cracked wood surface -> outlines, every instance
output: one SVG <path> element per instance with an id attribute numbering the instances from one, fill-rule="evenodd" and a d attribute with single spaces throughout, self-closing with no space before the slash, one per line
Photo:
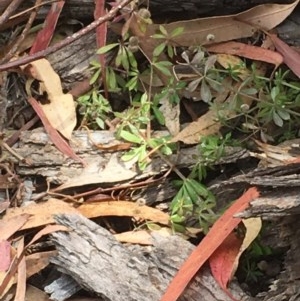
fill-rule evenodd
<path id="1" fill-rule="evenodd" d="M 150 247 L 143 247 L 136 245 L 123 245 L 115 240 L 110 232 L 91 221 L 80 215 L 57 215 L 56 219 L 58 223 L 66 226 L 72 231 L 52 233 L 52 239 L 58 251 L 58 255 L 51 262 L 58 266 L 59 270 L 72 277 L 83 287 L 98 294 L 104 301 L 158 301 L 162 294 L 182 263 L 193 250 L 194 246 L 177 235 L 165 237 L 153 233 L 154 245 Z M 206 268 L 206 270 L 198 274 L 179 300 L 184 301 L 202 300 L 209 301 L 227 301 L 231 300 L 220 288 Z M 232 283 L 231 290 L 238 300 L 253 300 L 245 294 L 236 283 Z"/>

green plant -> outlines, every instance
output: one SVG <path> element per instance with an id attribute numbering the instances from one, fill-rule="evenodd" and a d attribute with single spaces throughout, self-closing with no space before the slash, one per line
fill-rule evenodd
<path id="1" fill-rule="evenodd" d="M 77 101 L 80 106 L 79 113 L 83 115 L 83 119 L 82 124 L 86 125 L 92 128 L 98 127 L 104 129 L 105 127 L 105 120 L 107 119 L 107 115 L 112 112 L 108 100 L 104 98 L 100 91 L 93 89 L 91 92 L 79 97 Z"/>
<path id="2" fill-rule="evenodd" d="M 172 154 L 175 149 L 170 136 L 157 138 L 152 137 L 151 124 L 154 118 L 163 126 L 166 122 L 165 117 L 160 109 L 166 101 L 171 106 L 178 106 L 184 91 L 189 93 L 206 102 L 218 117 L 217 121 L 229 126 L 232 118 L 242 117 L 247 126 L 242 130 L 252 135 L 252 131 L 259 131 L 268 137 L 268 126 L 273 122 L 278 128 L 286 126 L 292 131 L 296 122 L 299 126 L 300 84 L 289 79 L 287 72 L 277 71 L 274 78 L 269 78 L 261 76 L 255 65 L 248 70 L 245 61 L 223 68 L 217 59 L 217 55 L 210 55 L 201 47 L 186 49 L 179 47 L 174 47 L 173 39 L 184 33 L 182 27 L 169 32 L 160 24 L 158 31 L 149 38 L 155 39 L 156 45 L 150 55 L 140 44 L 139 38 L 128 33 L 123 33 L 120 42 L 107 45 L 98 50 L 98 54 L 108 54 L 113 55 L 113 63 L 105 69 L 106 87 L 110 93 L 126 92 L 130 101 L 130 107 L 122 112 L 112 112 L 120 120 L 116 132 L 116 137 L 132 143 L 132 148 L 121 157 L 125 161 L 136 162 L 141 170 L 145 169 L 150 161 L 150 156 L 156 152 L 163 157 Z M 199 159 L 186 178 L 178 169 L 172 167 L 181 179 L 175 181 L 179 191 L 172 201 L 170 206 L 172 223 L 175 229 L 182 229 L 182 225 L 186 223 L 190 217 L 196 217 L 205 233 L 216 217 L 214 210 L 215 202 L 214 197 L 203 183 L 207 175 L 208 170 L 224 155 L 224 147 L 233 143 L 231 136 L 227 135 L 223 138 L 216 135 L 202 137 L 198 147 L 199 153 Z M 86 111 L 84 115 L 86 120 L 103 128 L 106 116 L 111 110 L 106 99 L 95 90 L 78 101 Z M 91 84 L 96 86 L 97 82 L 103 71 L 98 62 L 91 62 L 91 69 L 92 73 Z M 141 19 L 139 24 L 141 32 L 145 32 L 147 25 L 151 23 L 149 12 L 141 9 L 138 13 Z M 215 101 L 218 96 L 223 93 L 226 97 L 221 101 Z M 180 55 L 181 61 L 176 60 Z M 245 68 L 249 71 L 244 74 Z"/>
<path id="3" fill-rule="evenodd" d="M 185 230 L 178 224 L 183 224 L 187 219 L 190 216 L 196 217 L 204 232 L 207 233 L 209 228 L 216 219 L 217 215 L 214 211 L 215 204 L 215 199 L 212 193 L 208 190 L 206 186 L 201 183 L 206 177 L 208 168 L 210 168 L 212 164 L 221 159 L 224 154 L 225 146 L 233 144 L 229 133 L 224 137 L 214 136 L 214 135 L 202 137 L 198 146 L 199 156 L 199 160 L 195 165 L 187 178 L 184 177 L 180 180 L 175 181 L 175 186 L 180 187 L 178 192 L 171 202 L 171 220 L 175 229 L 180 230 Z"/>

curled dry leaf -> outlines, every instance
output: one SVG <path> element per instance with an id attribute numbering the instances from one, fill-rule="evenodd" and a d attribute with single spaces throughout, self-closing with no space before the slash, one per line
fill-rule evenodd
<path id="1" fill-rule="evenodd" d="M 70 139 L 73 130 L 76 125 L 76 117 L 75 104 L 72 95 L 68 93 L 66 94 L 63 93 L 60 79 L 57 73 L 53 69 L 50 63 L 45 59 L 41 59 L 33 62 L 23 67 L 30 76 L 34 79 L 38 80 L 39 84 L 39 92 L 42 97 L 47 97 L 46 101 L 49 103 L 41 105 L 44 113 L 52 126 L 62 134 L 65 138 Z"/>

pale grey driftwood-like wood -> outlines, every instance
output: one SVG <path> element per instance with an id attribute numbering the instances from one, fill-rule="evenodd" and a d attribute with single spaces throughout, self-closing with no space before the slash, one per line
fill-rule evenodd
<path id="1" fill-rule="evenodd" d="M 67 184 L 73 179 L 80 177 L 85 178 L 92 175 L 94 176 L 93 180 L 99 184 L 104 183 L 118 183 L 124 181 L 138 180 L 161 174 L 171 168 L 161 157 L 154 157 L 150 165 L 143 172 L 138 169 L 136 165 L 123 162 L 120 158 L 124 152 L 113 152 L 105 149 L 106 147 L 123 143 L 114 138 L 114 133 L 107 131 L 98 131 L 90 132 L 91 139 L 97 144 L 101 144 L 103 149 L 100 149 L 90 141 L 89 136 L 86 131 L 74 131 L 70 144 L 73 149 L 88 165 L 85 169 L 80 163 L 68 158 L 56 149 L 43 129 L 39 128 L 32 131 L 22 132 L 18 143 L 13 148 L 18 154 L 31 162 L 31 165 L 20 161 L 7 151 L 3 150 L 6 157 L 15 163 L 18 174 L 22 176 L 33 176 L 40 175 L 46 177 L 49 182 L 60 184 Z M 175 154 L 169 157 L 168 160 L 179 168 L 184 167 L 188 168 L 194 165 L 200 159 L 200 155 L 196 147 L 180 149 L 179 155 Z M 228 148 L 224 157 L 220 163 L 226 163 L 235 162 L 240 159 L 249 157 L 248 151 L 241 148 Z M 158 135 L 166 135 L 168 132 L 159 132 Z"/>
<path id="2" fill-rule="evenodd" d="M 66 226 L 72 231 L 52 233 L 52 239 L 58 251 L 58 255 L 50 261 L 57 266 L 59 270 L 71 276 L 83 287 L 88 290 L 96 293 L 106 301 L 158 301 L 180 266 L 195 247 L 178 236 L 163 237 L 158 235 L 153 235 L 154 241 L 154 247 L 125 246 L 115 240 L 111 233 L 81 215 L 59 215 L 54 218 L 58 223 Z M 231 300 L 218 286 L 210 273 L 207 270 L 196 277 L 180 299 L 182 301 L 194 301 L 198 300 L 213 301 L 227 301 Z M 240 300 L 252 300 L 234 283 L 232 293 Z"/>

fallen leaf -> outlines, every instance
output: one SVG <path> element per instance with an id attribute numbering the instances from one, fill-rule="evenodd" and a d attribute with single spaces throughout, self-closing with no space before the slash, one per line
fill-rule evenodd
<path id="1" fill-rule="evenodd" d="M 9 209 L 10 204 L 11 203 L 7 200 L 8 201 L 1 201 L 0 206 L 0 214 L 2 214 L 8 207 Z"/>
<path id="2" fill-rule="evenodd" d="M 166 225 L 170 224 L 169 223 L 169 215 L 157 209 L 148 206 L 142 205 L 142 206 L 133 202 L 125 201 L 107 201 L 101 202 L 85 203 L 79 206 L 77 210 L 86 217 L 91 218 L 102 216 L 128 216 L 133 217 L 137 219 L 148 220 L 158 223 Z"/>
<path id="3" fill-rule="evenodd" d="M 132 231 L 124 232 L 119 234 L 115 234 L 114 236 L 119 242 L 126 243 L 136 244 L 145 245 L 153 245 L 153 240 L 151 235 L 147 231 L 143 230 L 139 231 Z"/>
<path id="4" fill-rule="evenodd" d="M 42 237 L 46 235 L 50 234 L 54 232 L 61 231 L 68 231 L 68 228 L 64 226 L 60 225 L 47 225 L 46 227 L 41 230 L 36 234 L 35 235 L 31 240 L 26 246 L 26 248 L 30 246 L 35 242 L 41 238 Z"/>
<path id="5" fill-rule="evenodd" d="M 300 78 L 300 53 L 295 50 L 288 45 L 280 39 L 275 35 L 271 34 L 270 36 L 275 46 L 277 51 L 283 56 L 283 60 L 284 62 L 294 73 L 296 75 Z"/>
<path id="6" fill-rule="evenodd" d="M 36 204 L 32 204 L 25 207 L 13 208 L 8 209 L 2 220 L 4 223 L 11 218 L 16 218 L 20 215 L 25 213 L 31 215 L 31 218 L 19 229 L 22 230 L 37 227 L 54 223 L 53 215 L 60 214 L 80 213 L 88 218 L 92 218 L 100 216 L 131 216 L 139 219 L 150 220 L 161 224 L 168 225 L 169 223 L 169 215 L 157 209 L 146 206 L 142 206 L 133 202 L 121 201 L 110 201 L 87 203 L 81 205 L 75 209 L 72 204 L 53 198 L 44 202 Z M 33 244 L 33 240 L 37 240 L 35 236 L 29 244 Z M 43 234 L 42 230 L 37 235 Z"/>
<path id="7" fill-rule="evenodd" d="M 11 248 L 11 243 L 5 240 L 1 240 L 3 241 L 0 241 L 0 272 L 6 272 L 8 269 L 10 265 L 11 261 L 11 254 L 10 252 Z"/>
<path id="8" fill-rule="evenodd" d="M 101 24 L 96 28 L 96 36 L 97 46 L 99 49 L 104 46 L 106 45 L 107 33 L 107 22 L 105 22 Z M 101 0 L 99 1 L 95 1 L 95 7 L 94 14 L 95 20 L 105 15 L 106 11 L 105 6 L 105 0 Z M 108 91 L 106 85 L 106 72 L 101 72 L 102 82 L 104 85 L 106 98 L 108 98 Z M 105 58 L 105 54 L 99 54 L 99 59 L 101 66 L 102 70 L 105 70 L 106 61 Z"/>
<path id="9" fill-rule="evenodd" d="M 298 0 L 290 4 L 281 5 L 279 4 L 266 4 L 260 5 L 243 12 L 234 15 L 211 17 L 185 21 L 180 21 L 167 24 L 164 24 L 164 27 L 168 33 L 170 33 L 177 28 L 183 28 L 183 34 L 171 38 L 170 43 L 174 46 L 178 46 L 207 45 L 252 36 L 257 29 L 261 28 L 267 31 L 275 27 L 287 18 L 300 1 Z M 147 26 L 146 36 L 150 37 L 151 36 L 159 31 L 159 24 L 152 24 Z M 143 32 L 140 33 L 143 37 Z"/>
<path id="10" fill-rule="evenodd" d="M 175 138 L 172 138 L 171 142 L 176 142 L 181 141 L 185 143 L 186 144 L 195 144 L 199 143 L 201 137 L 204 136 L 212 135 L 218 133 L 221 127 L 221 125 L 218 119 L 217 113 L 213 110 L 210 109 L 207 113 L 198 118 L 198 120 L 191 123 L 174 137 Z M 222 96 L 226 96 L 225 92 Z"/>
<path id="11" fill-rule="evenodd" d="M 85 163 L 81 158 L 77 156 L 70 146 L 60 135 L 55 128 L 52 127 L 42 109 L 40 104 L 32 97 L 31 96 L 28 100 L 28 101 L 34 109 L 37 114 L 40 118 L 51 140 L 57 148 L 60 151 L 64 154 L 73 159 L 79 161 L 84 165 L 85 165 Z"/>
<path id="12" fill-rule="evenodd" d="M 174 142 L 182 141 L 186 144 L 198 144 L 202 136 L 206 136 L 211 135 L 218 133 L 222 125 L 219 120 L 218 112 L 214 109 L 210 108 L 208 112 L 198 118 L 196 121 L 192 122 L 175 136 L 171 141 Z M 225 90 L 217 96 L 214 102 L 220 104 L 226 101 L 229 96 L 231 83 L 231 79 L 227 78 L 224 82 L 223 86 Z"/>
<path id="13" fill-rule="evenodd" d="M 228 283 L 233 277 L 238 267 L 240 257 L 245 250 L 247 249 L 257 236 L 261 229 L 262 223 L 260 218 L 250 218 L 248 219 L 243 219 L 242 222 L 244 223 L 246 230 L 245 237 L 242 239 L 238 238 L 234 233 L 231 233 L 211 256 L 210 255 L 209 261 L 211 270 L 214 277 L 219 284 L 226 293 L 232 300 L 237 301 L 228 290 L 227 287 Z"/>
<path id="14" fill-rule="evenodd" d="M 58 19 L 65 3 L 66 2 L 61 0 L 55 3 L 52 3 L 51 7 L 48 12 L 47 16 L 44 22 L 43 27 L 38 33 L 30 51 L 30 54 L 33 54 L 39 51 L 46 49 L 50 43 L 55 30 Z"/>
<path id="15" fill-rule="evenodd" d="M 48 120 L 53 127 L 59 131 L 62 135 L 70 140 L 72 132 L 76 125 L 76 116 L 75 103 L 72 95 L 68 93 L 66 94 L 63 93 L 60 79 L 57 73 L 53 69 L 51 65 L 48 60 L 44 59 L 40 59 L 35 61 L 34 61 L 29 64 L 22 67 L 32 78 L 38 80 L 39 84 L 39 92 L 42 96 L 46 96 L 48 103 L 41 105 L 41 107 Z"/>
<path id="16" fill-rule="evenodd" d="M 26 259 L 26 264 L 27 268 L 26 273 L 26 278 L 28 278 L 38 273 L 47 266 L 48 266 L 50 262 L 50 258 L 56 255 L 58 251 L 54 250 L 56 251 L 51 251 L 35 253 L 26 256 L 25 261 Z M 36 300 L 34 299 L 28 299 L 31 300 Z"/>
<path id="17" fill-rule="evenodd" d="M 124 181 L 128 181 L 137 175 L 137 171 L 132 170 L 126 166 L 126 163 L 120 161 L 117 153 L 110 155 L 108 163 L 104 166 L 103 162 L 103 158 L 99 157 L 98 159 L 93 158 L 90 162 L 87 157 L 86 161 L 86 165 L 83 169 L 80 175 L 70 179 L 66 182 L 57 188 L 56 187 L 56 191 L 74 187 L 92 184 L 103 183 L 115 183 Z M 101 166 L 103 168 L 98 168 Z"/>
<path id="18" fill-rule="evenodd" d="M 27 285 L 27 288 L 25 298 L 26 301 L 50 301 L 50 299 L 48 295 L 43 291 L 33 286 L 29 285 Z"/>
<path id="19" fill-rule="evenodd" d="M 1 222 L 5 223 L 11 219 L 17 219 L 24 214 L 26 215 L 30 215 L 31 217 L 24 225 L 18 229 L 23 230 L 41 226 L 51 223 L 55 222 L 52 217 L 54 214 L 73 213 L 79 213 L 71 204 L 55 199 L 49 199 L 48 201 L 39 203 L 38 204 L 34 203 L 24 207 L 9 208 L 6 212 L 1 221 Z"/>
<path id="20" fill-rule="evenodd" d="M 276 68 L 283 63 L 283 59 L 282 55 L 274 51 L 260 47 L 232 41 L 230 42 L 223 43 L 212 45 L 207 47 L 206 50 L 211 52 L 227 54 L 235 55 L 258 61 L 262 61 L 267 63 L 274 64 Z"/>
<path id="21" fill-rule="evenodd" d="M 24 256 L 22 256 L 24 249 L 24 237 L 21 237 L 21 239 L 19 241 L 17 249 L 17 256 L 18 258 L 22 257 L 18 265 L 17 280 L 16 294 L 15 295 L 14 301 L 23 301 L 25 300 L 26 286 L 26 264 Z"/>
<path id="22" fill-rule="evenodd" d="M 233 268 L 235 261 L 236 257 L 238 256 L 242 241 L 241 239 L 237 237 L 235 233 L 230 233 L 222 243 L 217 249 L 210 257 L 209 262 L 213 277 L 218 282 L 220 286 L 223 290 L 232 300 L 236 300 L 228 290 L 227 287 L 228 282 L 231 280 L 233 272 Z"/>
<path id="23" fill-rule="evenodd" d="M 171 300 L 173 301 L 177 300 L 192 278 L 213 253 L 225 239 L 235 228 L 240 223 L 241 219 L 233 217 L 235 214 L 242 211 L 247 208 L 250 201 L 259 196 L 258 190 L 254 187 L 249 189 L 225 211 L 223 215 L 216 221 L 209 232 L 200 243 L 183 264 L 169 285 L 166 291 L 160 301 L 167 301 Z"/>
<path id="24" fill-rule="evenodd" d="M 159 109 L 162 113 L 164 117 L 165 121 L 165 124 L 171 135 L 173 135 L 173 136 L 178 134 L 180 130 L 180 123 L 179 119 L 180 111 L 180 105 L 171 103 L 169 98 L 168 96 L 161 98 L 160 103 L 161 105 Z"/>
<path id="25" fill-rule="evenodd" d="M 0 241 L 2 240 L 6 240 L 9 238 L 19 230 L 23 227 L 23 225 L 27 222 L 30 217 L 30 214 L 23 213 L 25 214 L 20 214 L 17 216 L 13 216 L 10 218 L 4 219 L 4 218 L 0 220 Z M 7 212 L 12 209 L 7 209 L 5 216 L 6 216 Z"/>
<path id="26" fill-rule="evenodd" d="M 260 217 L 256 217 L 258 218 L 253 218 L 243 219 L 242 221 L 246 229 L 245 237 L 244 238 L 238 254 L 234 263 L 231 277 L 233 277 L 233 275 L 237 269 L 238 268 L 238 264 L 240 257 L 242 254 L 250 245 L 257 237 L 261 230 L 262 226 L 262 222 Z"/>

